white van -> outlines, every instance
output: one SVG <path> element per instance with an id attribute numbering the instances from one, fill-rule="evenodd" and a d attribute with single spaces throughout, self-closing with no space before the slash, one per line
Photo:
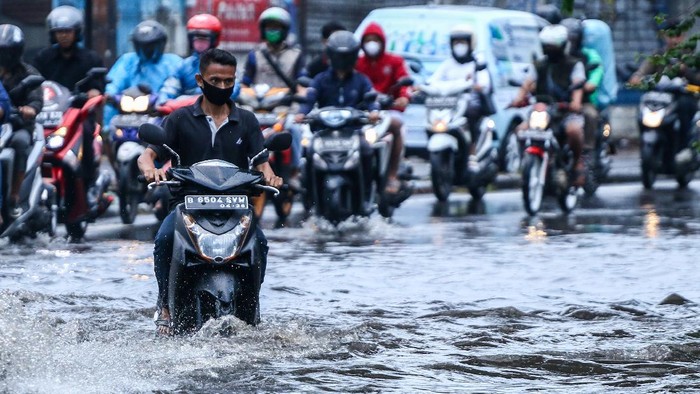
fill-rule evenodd
<path id="1" fill-rule="evenodd" d="M 376 22 L 383 28 L 387 38 L 387 48 L 390 52 L 403 56 L 420 79 L 430 76 L 442 61 L 450 56 L 449 31 L 454 25 L 471 24 L 476 36 L 478 57 L 485 60 L 492 79 L 494 90 L 493 100 L 498 112 L 493 117 L 500 142 L 499 150 L 503 170 L 514 171 L 519 165 L 519 152 L 517 140 L 512 133 L 513 128 L 525 118 L 525 110 L 505 108 L 512 102 L 518 88 L 509 86 L 509 79 L 523 80 L 534 58 L 542 56 L 537 32 L 548 22 L 530 13 L 489 7 L 432 5 L 380 8 L 369 13 L 354 33 L 359 39 L 369 23 Z M 406 145 L 409 153 L 424 153 L 427 142 L 425 128 L 425 110 L 422 106 L 414 104 L 404 113 L 407 130 Z"/>

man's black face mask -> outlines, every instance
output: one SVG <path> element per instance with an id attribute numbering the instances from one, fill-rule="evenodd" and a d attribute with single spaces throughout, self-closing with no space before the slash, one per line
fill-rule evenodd
<path id="1" fill-rule="evenodd" d="M 202 77 L 203 86 L 201 87 L 203 94 L 207 100 L 214 104 L 219 106 L 223 105 L 228 102 L 229 99 L 233 92 L 234 85 L 228 88 L 219 88 L 209 83 Z"/>

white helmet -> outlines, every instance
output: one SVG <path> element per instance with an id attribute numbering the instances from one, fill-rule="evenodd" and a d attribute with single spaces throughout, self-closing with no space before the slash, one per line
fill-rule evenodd
<path id="1" fill-rule="evenodd" d="M 450 44 L 454 40 L 459 39 L 463 39 L 469 41 L 471 49 L 474 50 L 476 46 L 476 36 L 474 30 L 472 26 L 468 24 L 460 24 L 452 27 L 449 32 Z"/>
<path id="2" fill-rule="evenodd" d="M 539 38 L 542 45 L 561 47 L 565 46 L 568 40 L 568 32 L 567 28 L 561 25 L 548 25 L 541 30 L 539 34 Z"/>

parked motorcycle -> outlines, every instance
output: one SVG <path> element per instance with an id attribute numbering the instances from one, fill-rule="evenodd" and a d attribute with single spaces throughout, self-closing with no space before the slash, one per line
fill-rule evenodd
<path id="1" fill-rule="evenodd" d="M 101 127 L 95 118 L 95 111 L 104 103 L 102 94 L 89 99 L 86 93 L 81 93 L 81 88 L 95 81 L 103 82 L 108 69 L 102 68 L 93 68 L 88 72 L 87 76 L 76 84 L 73 94 L 54 82 L 44 86 L 45 103 L 42 112 L 47 114 L 38 116 L 46 126 L 44 133 L 46 140 L 46 147 L 42 169 L 43 177 L 51 179 L 57 191 L 59 220 L 65 224 L 69 236 L 75 240 L 84 236 L 88 223 L 93 221 L 106 210 L 111 202 L 111 197 L 105 195 L 110 182 L 110 174 L 104 171 L 97 176 L 92 187 L 84 175 L 89 167 L 98 168 L 102 150 L 102 142 L 99 136 Z M 93 155 L 85 154 L 84 149 L 93 149 Z M 59 118 L 55 113 L 63 111 L 60 121 L 54 121 Z M 93 161 L 88 162 L 88 157 L 92 157 Z M 83 143 L 83 139 L 87 139 L 88 143 Z"/>
<path id="2" fill-rule="evenodd" d="M 433 192 L 439 201 L 447 201 L 454 185 L 463 185 L 468 188 L 473 198 L 477 200 L 482 198 L 489 184 L 495 180 L 498 172 L 498 152 L 494 140 L 494 121 L 488 117 L 482 117 L 478 126 L 480 130 L 479 141 L 472 141 L 466 116 L 469 95 L 464 94 L 470 92 L 473 84 L 472 80 L 438 82 L 428 85 L 422 85 L 419 89 L 426 95 L 425 104 L 427 111 L 427 121 L 428 149 L 430 157 Z M 468 160 L 471 144 L 476 144 L 475 153 L 479 167 L 468 169 Z"/>
<path id="3" fill-rule="evenodd" d="M 1 214 L 4 219 L 3 223 L 0 227 L 0 237 L 8 237 L 11 242 L 16 242 L 26 236 L 33 237 L 39 232 L 45 232 L 52 236 L 56 233 L 57 215 L 56 194 L 54 186 L 42 179 L 41 172 L 41 166 L 45 144 L 43 128 L 38 122 L 32 134 L 32 146 L 28 158 L 24 179 L 21 186 L 19 196 L 20 207 L 24 210 L 21 215 L 13 220 L 8 211 L 8 204 L 3 204 Z M 9 115 L 9 122 L 2 125 L 0 129 L 0 170 L 4 181 L 0 186 L 3 201 L 8 201 L 10 197 L 10 190 L 13 183 L 13 171 L 15 155 L 14 149 L 8 146 L 9 141 L 16 129 L 23 127 L 23 120 L 14 106 Z M 29 75 L 8 93 L 12 102 L 22 101 L 29 91 L 36 89 L 42 84 L 44 78 L 34 75 Z"/>
<path id="4" fill-rule="evenodd" d="M 578 188 L 573 183 L 575 173 L 573 153 L 568 144 L 559 142 L 557 135 L 563 135 L 562 125 L 560 121 L 568 110 L 568 102 L 557 102 L 549 96 L 538 96 L 528 118 L 528 128 L 520 131 L 518 135 L 524 143 L 524 155 L 522 169 L 522 183 L 523 201 L 525 209 L 530 215 L 535 215 L 540 209 L 545 194 L 551 194 L 555 196 L 562 210 L 566 213 L 572 212 L 578 202 Z M 571 89 L 581 88 L 578 86 Z"/>
<path id="5" fill-rule="evenodd" d="M 679 78 L 672 80 L 665 77 L 656 86 L 654 90 L 647 92 L 641 97 L 639 115 L 639 126 L 641 133 L 641 159 L 642 183 L 646 189 L 651 189 L 656 179 L 657 174 L 667 174 L 675 177 L 680 188 L 686 187 L 693 178 L 700 165 L 696 154 L 682 154 L 686 148 L 694 149 L 685 141 L 681 141 L 676 101 L 679 95 L 688 94 L 698 95 L 700 91 L 700 86 L 691 85 Z M 698 141 L 698 134 L 690 135 L 690 141 Z"/>
<path id="6" fill-rule="evenodd" d="M 267 139 L 277 133 L 285 132 L 288 128 L 288 118 L 290 107 L 296 100 L 289 88 L 273 88 L 266 84 L 259 84 L 243 88 L 238 98 L 242 108 L 249 110 L 254 113 L 259 123 L 263 136 Z M 289 186 L 289 182 L 293 175 L 292 160 L 292 153 L 290 148 L 280 152 L 271 152 L 269 162 L 275 174 L 283 178 L 284 186 L 280 188 L 280 192 L 277 196 L 273 197 L 267 193 L 262 194 L 255 201 L 255 212 L 258 218 L 262 217 L 265 204 L 268 198 L 272 200 L 277 216 L 277 226 L 284 224 L 291 211 L 292 205 L 296 192 Z"/>
<path id="7" fill-rule="evenodd" d="M 169 308 L 174 331 L 180 334 L 197 330 L 209 319 L 232 315 L 252 325 L 258 324 L 260 318 L 259 295 L 261 281 L 264 276 L 266 251 L 258 240 L 258 220 L 249 201 L 249 197 L 265 192 L 277 193 L 277 189 L 264 185 L 262 174 L 252 169 L 254 159 L 268 151 L 280 151 L 288 148 L 291 142 L 291 135 L 282 132 L 266 140 L 265 149 L 249 161 L 249 168 L 243 169 L 223 160 L 206 160 L 187 167 L 180 167 L 179 156 L 172 151 L 176 165 L 168 171 L 169 181 L 161 181 L 159 185 L 167 185 L 174 195 L 183 197 L 184 201 L 175 208 L 176 215 L 174 244 L 169 283 Z M 163 145 L 165 141 L 164 130 L 155 125 L 147 123 L 140 127 L 139 135 L 142 140 L 155 145 Z"/>

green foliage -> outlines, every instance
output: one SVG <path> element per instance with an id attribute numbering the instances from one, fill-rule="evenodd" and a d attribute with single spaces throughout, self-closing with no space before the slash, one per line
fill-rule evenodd
<path id="1" fill-rule="evenodd" d="M 694 12 L 690 12 L 681 19 L 677 26 L 660 30 L 660 33 L 669 37 L 682 37 L 681 43 L 671 48 L 660 54 L 650 55 L 649 60 L 656 68 L 656 72 L 648 76 L 638 87 L 645 90 L 653 87 L 660 79 L 664 75 L 673 78 L 679 76 L 683 76 L 686 70 L 696 70 L 700 69 L 700 53 L 696 49 L 700 38 L 700 34 L 696 33 L 692 34 L 687 34 L 694 26 L 698 18 L 700 18 L 700 7 L 697 7 Z M 654 18 L 656 22 L 660 27 L 667 19 L 667 15 L 659 15 Z"/>

